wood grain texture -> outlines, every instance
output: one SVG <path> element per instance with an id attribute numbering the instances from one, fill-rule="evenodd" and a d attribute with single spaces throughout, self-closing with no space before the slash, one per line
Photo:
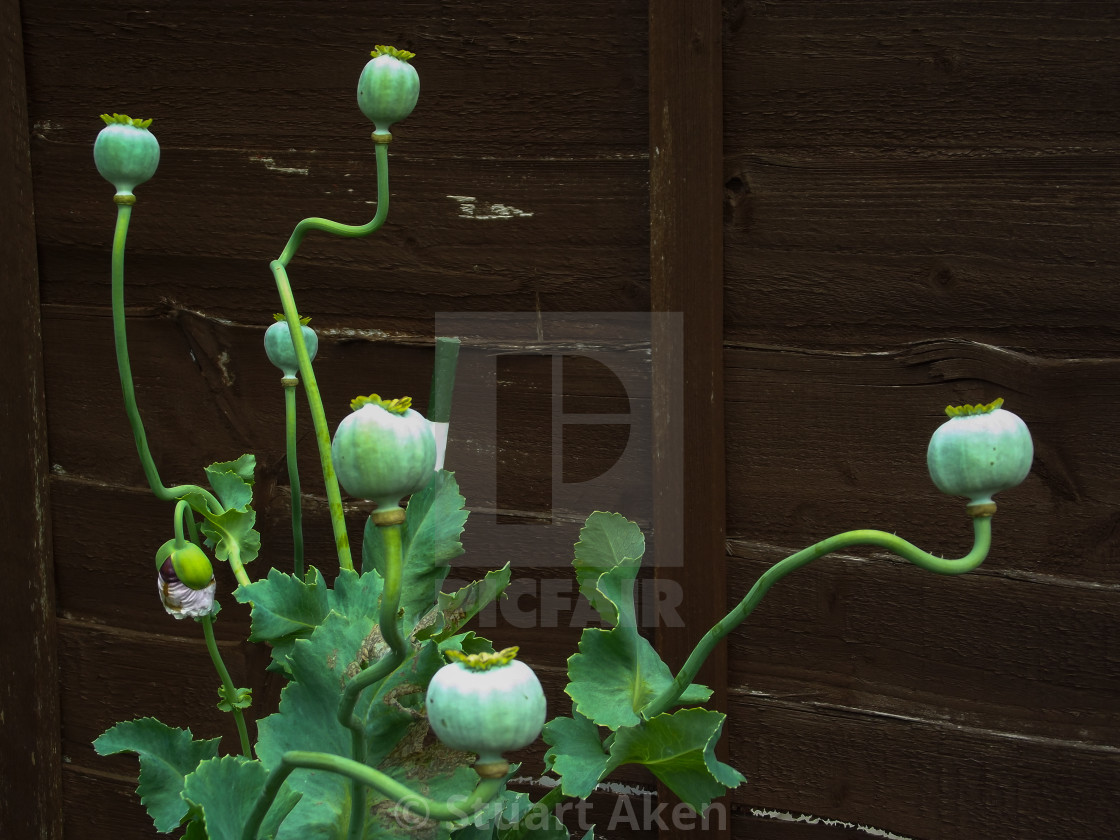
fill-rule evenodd
<path id="1" fill-rule="evenodd" d="M 753 780 L 752 806 L 834 819 L 907 837 L 966 838 L 1101 837 L 1114 815 L 1114 792 L 1120 772 L 1117 753 L 1087 744 L 1047 739 L 1022 739 L 1017 733 L 976 729 L 903 715 L 873 714 L 862 708 L 820 703 L 795 691 L 786 696 L 738 695 L 733 706 L 733 756 Z M 888 749 L 892 745 L 906 745 L 906 749 Z"/>
<path id="2" fill-rule="evenodd" d="M 531 15 L 514 2 L 467 11 L 429 1 L 377 6 L 292 2 L 265 18 L 247 4 L 161 3 L 142 10 L 116 1 L 95 9 L 39 0 L 25 7 L 33 174 L 36 178 L 54 515 L 69 525 L 57 533 L 58 609 L 65 629 L 63 737 L 69 760 L 65 831 L 83 837 L 147 836 L 143 812 L 128 787 L 136 762 L 95 757 L 88 742 L 113 721 L 139 713 L 229 734 L 214 706 L 211 670 L 193 625 L 159 620 L 149 575 L 152 551 L 165 539 L 171 511 L 147 496 L 120 405 L 109 323 L 108 273 L 113 214 L 111 192 L 92 167 L 90 147 L 106 110 L 152 117 L 163 152 L 159 173 L 140 189 L 129 237 L 126 297 L 139 400 L 156 460 L 168 480 L 199 481 L 203 465 L 250 451 L 258 456 L 256 503 L 264 541 L 261 564 L 289 562 L 288 495 L 278 374 L 261 354 L 261 335 L 279 306 L 268 268 L 299 219 L 313 214 L 356 224 L 374 214 L 375 182 L 369 127 L 353 104 L 355 79 L 375 42 L 414 49 L 423 87 L 418 111 L 396 129 L 389 163 L 392 206 L 388 224 L 367 242 L 311 235 L 289 269 L 297 300 L 322 337 L 317 369 L 331 424 L 338 422 L 354 394 L 376 392 L 414 395 L 422 409 L 431 365 L 433 322 L 439 312 L 641 312 L 649 309 L 646 4 L 626 1 L 604 16 L 598 3 L 535 4 Z M 502 643 L 519 645 L 545 681 L 553 709 L 566 709 L 563 666 L 589 617 L 570 579 L 571 546 L 589 507 L 549 503 L 533 453 L 550 413 L 532 401 L 534 378 L 514 364 L 497 397 L 522 424 L 495 432 L 463 410 L 454 422 L 449 457 L 476 518 L 549 513 L 558 550 L 543 551 L 531 528 L 509 539 L 500 527 L 468 534 L 466 564 L 451 571 L 463 583 L 508 560 L 514 565 L 515 596 L 479 619 L 480 631 Z M 265 679 L 259 650 L 241 643 L 248 615 L 226 596 L 217 631 L 235 672 L 255 689 L 256 713 L 275 707 L 279 686 Z M 562 471 L 570 482 L 602 471 L 621 445 L 618 428 L 577 426 L 564 429 Z M 308 559 L 329 572 L 335 565 L 311 436 L 300 437 Z M 612 383 L 598 371 L 565 364 L 564 394 L 595 411 L 620 411 Z M 627 508 L 631 482 L 606 482 L 604 507 Z M 483 343 L 464 345 L 464 364 L 517 350 Z M 584 338 L 611 337 L 609 322 L 586 317 Z M 351 536 L 360 534 L 365 512 L 347 503 Z M 543 747 L 526 756 L 526 772 L 540 773 Z M 627 442 L 647 462 L 650 444 L 629 436 Z M 624 782 L 652 787 L 649 777 L 622 772 Z M 629 412 L 648 417 L 649 403 L 628 401 Z M 220 589 L 234 588 L 227 569 L 218 568 Z M 595 808 L 613 808 L 614 795 L 603 794 Z"/>
<path id="3" fill-rule="evenodd" d="M 244 3 L 69 4 L 38 0 L 21 4 L 28 106 L 9 131 L 30 128 L 62 668 L 67 837 L 150 837 L 131 789 L 134 765 L 94 757 L 88 741 L 115 719 L 148 712 L 222 731 L 205 653 L 189 626 L 154 623 L 149 558 L 165 537 L 171 512 L 146 497 L 118 397 L 107 304 L 112 205 L 88 154 L 104 110 L 152 116 L 165 153 L 158 176 L 141 188 L 129 245 L 127 294 L 140 400 L 161 470 L 177 480 L 198 480 L 204 463 L 256 451 L 265 560 L 288 563 L 287 490 L 277 377 L 258 350 L 277 300 L 267 268 L 299 218 L 314 214 L 356 223 L 372 216 L 375 181 L 367 126 L 353 106 L 353 84 L 373 42 L 413 48 L 423 81 L 420 109 L 394 132 L 390 223 L 365 243 L 310 237 L 290 271 L 298 300 L 323 335 L 319 369 L 332 423 L 357 392 L 426 393 L 434 316 L 448 312 L 507 313 L 693 311 L 688 388 L 722 397 L 704 404 L 704 485 L 685 497 L 728 500 L 694 526 L 715 539 L 702 555 L 727 584 L 708 588 L 706 614 L 732 604 L 770 562 L 831 532 L 879 526 L 945 555 L 966 550 L 969 523 L 926 479 L 923 450 L 945 404 L 1005 397 L 1036 435 L 1036 464 L 1024 485 L 1001 496 L 993 554 L 974 576 L 946 581 L 866 550 L 820 561 L 779 586 L 729 644 L 728 756 L 750 779 L 727 800 L 730 836 L 766 840 L 859 839 L 875 829 L 918 840 L 1045 837 L 1097 840 L 1119 821 L 1116 720 L 1119 517 L 1116 199 L 1120 193 L 1119 13 L 1115 4 L 1074 0 L 723 0 L 721 33 L 711 3 L 571 2 L 451 4 L 406 0 L 388 6 L 294 0 L 267 17 Z M 476 521 L 511 522 L 471 533 L 457 579 L 512 560 L 516 595 L 481 619 L 481 633 L 532 652 L 554 708 L 563 709 L 564 663 L 587 620 L 564 567 L 587 508 L 552 498 L 543 456 L 551 410 L 538 361 L 506 360 L 498 400 L 510 409 L 499 436 L 468 414 L 452 430 L 452 459 Z M 585 427 L 563 438 L 566 476 L 596 474 L 618 450 L 620 429 Z M 279 686 L 264 679 L 258 650 L 237 643 L 248 619 L 228 602 L 217 630 L 237 670 L 274 706 Z M 564 410 L 619 411 L 615 385 L 592 366 L 575 365 L 563 384 Z M 654 836 L 610 820 L 621 796 L 604 792 L 595 803 L 599 837 Z M 307 517 L 325 523 L 308 436 L 300 442 Z M 663 129 L 666 84 L 697 119 Z M 463 348 L 468 369 L 512 350 L 482 339 Z M 312 562 L 333 567 L 329 529 L 308 529 Z M 630 481 L 610 483 L 604 506 L 626 511 L 636 498 Z M 708 21 L 696 31 L 650 15 L 670 8 Z M 596 314 L 580 339 L 603 342 L 614 325 Z M 648 775 L 624 773 L 635 798 L 657 789 Z M 167 696 L 173 650 L 187 689 Z M 649 150 L 679 156 L 669 175 Z M 348 506 L 352 536 L 365 514 Z"/>
<path id="4" fill-rule="evenodd" d="M 720 617 L 726 580 L 722 554 L 726 498 L 722 368 L 723 276 L 721 214 L 717 189 L 722 163 L 722 53 L 720 4 L 714 0 L 656 0 L 649 5 L 650 239 L 651 309 L 656 313 L 672 313 L 654 322 L 654 443 L 655 528 L 658 538 L 655 570 L 658 580 L 683 592 L 678 624 L 659 626 L 656 645 L 672 669 L 680 668 L 708 627 Z M 726 707 L 726 649 L 721 645 L 711 652 L 697 679 L 712 688 L 712 708 Z M 662 839 L 691 836 L 693 825 L 671 820 L 658 828 Z M 730 825 L 712 825 L 704 831 L 710 837 L 729 837 Z M 676 802 L 663 785 L 661 796 Z"/>
<path id="5" fill-rule="evenodd" d="M 1117 193 L 1116 33 L 1120 18 L 1113 4 L 1033 2 L 733 2 L 725 3 L 725 351 L 731 606 L 772 562 L 828 535 L 857 527 L 882 527 L 946 557 L 965 553 L 970 530 L 958 504 L 938 494 L 926 475 L 924 449 L 945 405 L 1004 398 L 1032 429 L 1037 457 L 1026 483 L 1000 495 L 990 559 L 967 579 L 942 580 L 875 551 L 858 549 L 818 562 L 778 585 L 731 641 L 732 751 L 751 783 L 733 796 L 746 813 L 802 814 L 885 830 L 909 838 L 1037 837 L 1094 838 L 1107 835 L 1120 813 L 1113 790 L 1120 767 L 1120 733 L 1115 727 L 1117 609 L 1116 414 L 1118 400 L 1115 208 Z"/>
<path id="6" fill-rule="evenodd" d="M 0 305 L 5 325 L 0 332 L 0 392 L 0 472 L 4 485 L 0 498 L 0 526 L 5 538 L 0 562 L 4 583 L 0 590 L 0 753 L 0 836 L 36 840 L 58 840 L 62 831 L 62 802 L 53 569 L 46 464 L 47 437 L 44 426 L 45 406 L 35 222 L 32 212 L 33 188 L 27 120 L 24 58 L 18 1 L 0 2 L 0 168 L 3 187 L 0 216 Z"/>
<path id="7" fill-rule="evenodd" d="M 1118 14 L 1112 4 L 1064 2 L 752 3 L 728 2 L 725 159 L 728 337 L 762 343 L 795 329 L 805 344 L 885 346 L 923 336 L 952 335 L 1054 355 L 1094 355 L 1117 347 L 1115 322 L 1105 316 L 1118 302 L 1113 230 L 1120 172 L 1117 142 Z"/>

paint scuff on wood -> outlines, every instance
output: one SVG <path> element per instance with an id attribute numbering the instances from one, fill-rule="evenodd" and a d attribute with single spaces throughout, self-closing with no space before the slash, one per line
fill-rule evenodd
<path id="1" fill-rule="evenodd" d="M 252 155 L 249 160 L 263 163 L 268 170 L 286 174 L 309 175 L 309 168 L 299 167 L 288 167 L 277 165 L 274 158 L 267 156 Z"/>
<path id="2" fill-rule="evenodd" d="M 522 217 L 530 217 L 534 214 L 511 206 L 499 203 L 478 202 L 475 196 L 449 195 L 448 197 L 459 204 L 459 217 L 480 220 L 508 219 Z"/>

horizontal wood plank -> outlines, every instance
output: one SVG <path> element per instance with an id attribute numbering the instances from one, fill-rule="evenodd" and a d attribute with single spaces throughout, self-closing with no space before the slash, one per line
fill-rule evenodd
<path id="1" fill-rule="evenodd" d="M 80 10 L 55 0 L 30 5 L 24 15 L 28 60 L 35 68 L 30 89 L 34 118 L 65 129 L 107 110 L 143 114 L 177 126 L 174 145 L 230 147 L 248 142 L 271 148 L 319 148 L 345 124 L 365 139 L 371 128 L 353 102 L 358 76 L 376 43 L 391 43 L 418 53 L 413 61 L 422 78 L 421 105 L 395 132 L 431 147 L 487 149 L 488 139 L 509 148 L 548 157 L 596 143 L 624 155 L 645 147 L 646 121 L 645 2 L 623 0 L 605 17 L 597 3 L 537 3 L 529 16 L 515 0 L 504 0 L 462 14 L 430 0 L 411 0 L 371 12 L 363 6 L 342 6 L 327 16 L 314 0 L 286 2 L 281 16 L 267 22 L 242 4 L 189 3 L 147 11 L 118 0 Z M 69 56 L 84 55 L 83 73 L 76 77 Z"/>
<path id="2" fill-rule="evenodd" d="M 1117 115 L 1113 103 L 1120 15 L 1112 4 L 1060 0 L 921 2 L 902 7 L 889 1 L 821 4 L 810 0 L 765 4 L 728 2 L 725 35 L 725 134 L 739 147 L 768 148 L 811 147 L 839 155 L 869 150 L 876 154 L 927 150 L 967 154 L 978 147 L 997 149 L 1115 146 Z"/>
<path id="3" fill-rule="evenodd" d="M 1114 791 L 1120 780 L 1120 750 L 980 729 L 912 716 L 883 715 L 842 705 L 817 704 L 795 693 L 784 696 L 743 691 L 732 694 L 730 739 L 733 762 L 749 777 L 749 784 L 735 792 L 735 799 L 757 809 L 832 819 L 910 838 L 1020 840 L 1025 837 L 1053 837 L 1068 840 L 1089 840 L 1107 835 L 1116 817 Z"/>
<path id="4" fill-rule="evenodd" d="M 799 345 L 881 347 L 948 335 L 1051 355 L 1114 354 L 1117 327 L 1105 314 L 1115 309 L 1117 254 L 1111 232 L 1120 180 L 1120 150 L 1115 92 L 1120 17 L 1109 4 L 1030 0 L 1016 3 L 964 2 L 825 4 L 795 1 L 776 4 L 728 3 L 725 34 L 725 223 L 729 339 L 775 344 L 796 330 Z"/>
<path id="5" fill-rule="evenodd" d="M 1001 509 L 994 521 L 995 543 L 987 568 L 1011 575 L 1043 575 L 1114 587 L 1119 582 L 1115 561 L 1120 533 L 1114 500 L 1120 492 L 1120 464 L 1102 420 L 1120 410 L 1120 363 L 1111 358 L 1044 359 L 972 342 L 940 339 L 873 353 L 787 347 L 741 347 L 726 352 L 730 470 L 729 537 L 796 547 L 854 527 L 875 527 L 899 533 L 928 550 L 949 555 L 964 554 L 971 537 L 961 500 L 946 499 L 930 482 L 924 458 L 929 437 L 944 420 L 943 406 L 1006 397 L 1005 407 L 1026 420 L 1035 442 L 1035 463 L 1024 484 L 997 497 Z"/>
<path id="6" fill-rule="evenodd" d="M 731 639 L 731 682 L 741 689 L 777 694 L 800 692 L 903 717 L 909 714 L 954 724 L 1120 748 L 1120 731 L 1115 714 L 1115 698 L 1120 691 L 1120 676 L 1110 666 L 1116 641 L 1115 615 L 1120 606 L 1120 588 L 1009 578 L 982 568 L 964 577 L 948 578 L 934 575 L 878 551 L 862 558 L 845 552 L 822 558 L 778 583 Z M 736 542 L 728 608 L 742 598 L 762 573 L 787 553 L 777 548 Z"/>

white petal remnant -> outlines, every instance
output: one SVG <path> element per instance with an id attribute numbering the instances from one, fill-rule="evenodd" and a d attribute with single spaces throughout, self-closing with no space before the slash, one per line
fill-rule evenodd
<path id="1" fill-rule="evenodd" d="M 157 572 L 157 584 L 161 601 L 167 613 L 177 619 L 190 618 L 199 618 L 210 614 L 213 610 L 216 591 L 216 579 L 212 576 L 208 585 L 202 589 L 192 589 L 182 582 L 176 575 L 169 558 Z"/>

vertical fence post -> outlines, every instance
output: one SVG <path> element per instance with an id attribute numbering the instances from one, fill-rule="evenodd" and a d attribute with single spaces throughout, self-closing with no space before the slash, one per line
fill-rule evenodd
<path id="1" fill-rule="evenodd" d="M 725 527 L 725 459 L 723 406 L 722 105 L 721 4 L 715 0 L 651 0 L 649 7 L 650 239 L 652 309 L 654 313 L 654 518 L 655 572 L 661 588 L 684 593 L 678 611 L 683 627 L 658 626 L 658 646 L 669 666 L 678 668 L 701 635 L 726 612 Z M 726 710 L 727 663 L 725 646 L 720 645 L 699 677 L 715 691 L 710 707 Z M 721 832 L 713 822 L 704 837 L 729 837 L 730 814 Z M 697 836 L 671 825 L 661 837 Z M 657 313 L 679 313 L 679 318 L 659 318 Z"/>
<path id="2" fill-rule="evenodd" d="M 0 170 L 5 188 L 0 215 L 0 307 L 4 317 L 0 337 L 0 475 L 0 531 L 5 537 L 0 559 L 3 583 L 0 589 L 0 761 L 0 837 L 33 840 L 58 840 L 62 834 L 60 737 L 53 573 L 48 516 L 46 435 L 37 266 L 20 4 L 17 0 L 0 0 Z"/>

